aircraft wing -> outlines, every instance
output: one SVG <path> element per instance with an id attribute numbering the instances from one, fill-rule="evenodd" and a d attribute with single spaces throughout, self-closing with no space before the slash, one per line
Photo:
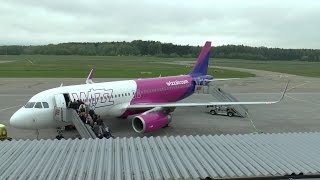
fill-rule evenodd
<path id="1" fill-rule="evenodd" d="M 217 78 L 219 79 L 205 80 L 209 82 L 218 81 L 223 81 L 234 80 L 241 79 L 239 78 Z"/>
<path id="2" fill-rule="evenodd" d="M 280 100 L 276 101 L 272 101 L 260 102 L 214 102 L 196 103 L 157 103 L 139 104 L 128 105 L 127 109 L 139 109 L 148 108 L 161 107 L 165 108 L 174 107 L 189 107 L 202 106 L 221 105 L 248 105 L 267 104 L 272 104 L 280 102 Z"/>
<path id="3" fill-rule="evenodd" d="M 203 106 L 222 105 L 253 105 L 274 104 L 279 102 L 284 98 L 289 82 L 288 82 L 279 100 L 273 101 L 266 101 L 248 102 L 210 102 L 192 103 L 152 103 L 136 104 L 130 105 L 126 108 L 129 109 L 135 109 L 152 108 L 159 107 L 163 108 L 176 107 L 188 107 Z"/>

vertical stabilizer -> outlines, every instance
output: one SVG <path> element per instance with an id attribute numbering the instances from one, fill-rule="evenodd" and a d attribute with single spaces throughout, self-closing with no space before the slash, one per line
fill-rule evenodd
<path id="1" fill-rule="evenodd" d="M 211 42 L 209 41 L 207 41 L 203 47 L 199 56 L 198 57 L 198 58 L 191 73 L 190 74 L 194 76 L 207 75 L 208 70 L 209 56 L 210 58 Z"/>
<path id="2" fill-rule="evenodd" d="M 94 72 L 94 68 L 92 68 L 86 80 L 86 84 L 90 84 L 94 83 L 93 80 Z"/>

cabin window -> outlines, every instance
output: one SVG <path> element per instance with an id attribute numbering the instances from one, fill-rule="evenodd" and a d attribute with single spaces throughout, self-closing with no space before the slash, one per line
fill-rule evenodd
<path id="1" fill-rule="evenodd" d="M 35 108 L 42 108 L 42 106 L 41 102 L 37 102 L 34 107 Z"/>
<path id="2" fill-rule="evenodd" d="M 28 102 L 25 106 L 25 108 L 33 108 L 35 104 L 35 102 Z"/>
<path id="3" fill-rule="evenodd" d="M 42 102 L 43 107 L 45 108 L 49 108 L 49 106 L 47 102 Z"/>

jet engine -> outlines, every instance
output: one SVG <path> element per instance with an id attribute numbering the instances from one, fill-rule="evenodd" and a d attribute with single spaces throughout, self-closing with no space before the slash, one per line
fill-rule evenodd
<path id="1" fill-rule="evenodd" d="M 132 125 L 134 130 L 139 133 L 150 132 L 155 131 L 165 126 L 170 123 L 171 119 L 171 116 L 167 114 L 160 112 L 152 112 L 145 114 L 141 114 L 134 117 L 132 121 Z"/>

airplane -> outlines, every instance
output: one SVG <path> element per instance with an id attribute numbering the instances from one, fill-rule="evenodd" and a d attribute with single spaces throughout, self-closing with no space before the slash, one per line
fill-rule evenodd
<path id="1" fill-rule="evenodd" d="M 241 104 L 246 105 L 271 104 L 280 102 L 283 98 L 288 85 L 288 83 L 280 99 L 276 101 L 246 102 L 196 102 L 190 103 L 176 102 L 194 94 L 196 86 L 218 80 L 207 74 L 211 47 L 211 42 L 207 41 L 203 47 L 192 70 L 189 74 L 184 75 L 150 78 L 131 80 L 127 80 L 97 83 L 93 83 L 93 68 L 86 81 L 86 84 L 66 86 L 62 85 L 59 87 L 43 91 L 35 95 L 22 107 L 18 111 L 14 113 L 10 119 L 10 125 L 17 128 L 37 130 L 42 129 L 57 128 L 70 125 L 70 122 L 65 120 L 65 112 L 69 101 L 81 100 L 98 114 L 103 119 L 110 117 L 128 118 L 132 120 L 132 127 L 136 132 L 141 133 L 152 132 L 164 127 L 168 126 L 172 119 L 170 114 L 178 107 L 210 106 L 213 105 L 237 105 Z"/>

